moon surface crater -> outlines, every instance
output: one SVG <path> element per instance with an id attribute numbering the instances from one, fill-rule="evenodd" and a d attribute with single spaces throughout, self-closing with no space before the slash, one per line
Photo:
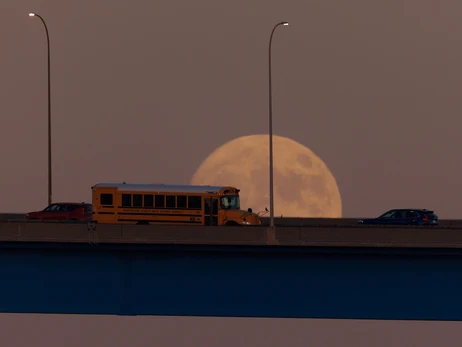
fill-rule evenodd
<path id="1" fill-rule="evenodd" d="M 335 179 L 325 163 L 310 149 L 289 138 L 273 135 L 274 183 L 274 217 L 301 217 L 340 218 L 342 214 L 342 206 L 340 193 Z M 201 164 L 191 179 L 191 184 L 210 185 L 231 185 L 241 189 L 241 208 L 246 209 L 251 206 L 255 213 L 269 207 L 269 135 L 252 135 L 240 137 L 230 141 L 213 151 Z"/>

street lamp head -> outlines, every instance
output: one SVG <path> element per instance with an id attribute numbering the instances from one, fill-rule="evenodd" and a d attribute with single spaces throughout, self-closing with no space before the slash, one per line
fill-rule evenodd
<path id="1" fill-rule="evenodd" d="M 30 17 L 34 17 L 35 15 L 36 14 L 32 12 L 30 13 L 29 14 Z"/>
<path id="2" fill-rule="evenodd" d="M 285 26 L 288 26 L 290 24 L 287 22 L 282 22 L 281 24 Z"/>

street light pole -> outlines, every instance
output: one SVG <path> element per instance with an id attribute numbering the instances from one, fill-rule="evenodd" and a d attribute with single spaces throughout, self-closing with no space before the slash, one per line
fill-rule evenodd
<path id="1" fill-rule="evenodd" d="M 42 22 L 44 26 L 46 34 L 48 55 L 47 57 L 48 71 L 48 205 L 52 204 L 52 175 L 51 142 L 51 84 L 50 61 L 50 42 L 48 29 L 45 20 L 39 14 L 33 13 L 29 13 L 29 17 L 38 17 Z"/>
<path id="2" fill-rule="evenodd" d="M 269 163 L 270 171 L 269 175 L 270 181 L 270 227 L 274 229 L 274 195 L 273 172 L 273 140 L 272 117 L 272 82 L 271 73 L 272 69 L 271 64 L 271 52 L 272 40 L 274 32 L 278 26 L 282 25 L 286 26 L 290 24 L 287 22 L 280 22 L 273 27 L 270 37 L 269 46 Z"/>

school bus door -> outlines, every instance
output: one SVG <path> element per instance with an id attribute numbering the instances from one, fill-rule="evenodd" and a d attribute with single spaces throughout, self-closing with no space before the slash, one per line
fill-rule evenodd
<path id="1" fill-rule="evenodd" d="M 93 194 L 93 219 L 101 223 L 117 223 L 117 212 L 116 214 L 117 206 L 117 197 L 116 190 L 111 188 L 100 188 L 95 192 Z"/>
<path id="2" fill-rule="evenodd" d="M 205 225 L 217 226 L 218 224 L 218 198 L 212 197 L 205 197 L 204 200 L 204 219 Z"/>

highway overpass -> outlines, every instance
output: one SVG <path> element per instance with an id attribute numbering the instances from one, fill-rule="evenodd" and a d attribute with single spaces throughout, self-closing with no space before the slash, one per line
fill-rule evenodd
<path id="1" fill-rule="evenodd" d="M 278 226 L 273 234 L 269 227 L 230 227 L 107 225 L 90 223 L 56 223 L 5 221 L 0 223 L 0 275 L 5 285 L 0 287 L 0 313 L 35 313 L 198 316 L 361 319 L 462 320 L 462 272 L 462 227 L 451 225 L 440 227 L 377 227 L 357 225 Z"/>

